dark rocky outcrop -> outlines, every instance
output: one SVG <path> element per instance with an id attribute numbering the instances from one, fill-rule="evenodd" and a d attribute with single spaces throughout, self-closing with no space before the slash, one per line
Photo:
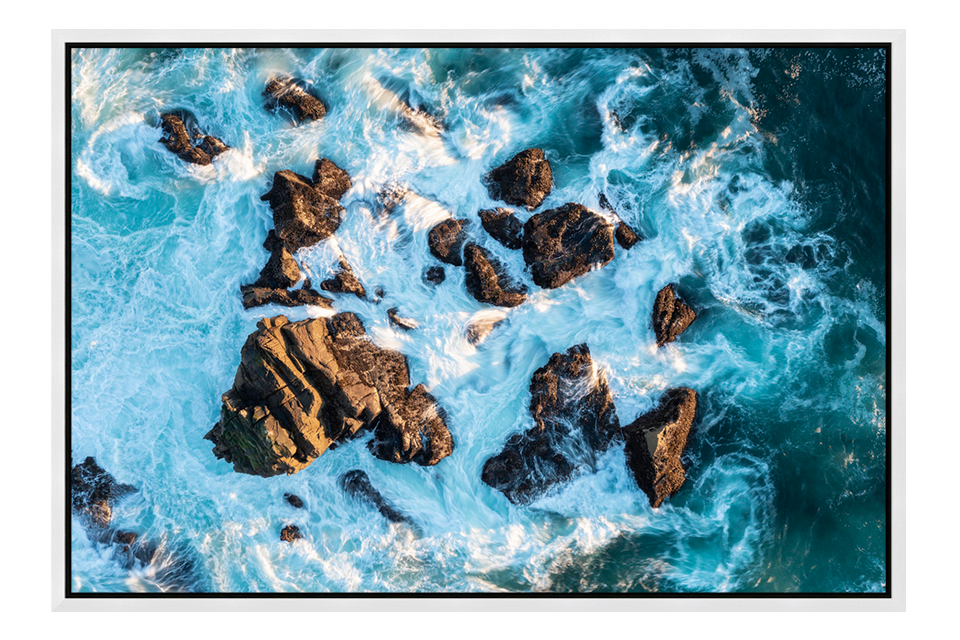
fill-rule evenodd
<path id="1" fill-rule="evenodd" d="M 300 280 L 301 272 L 291 253 L 286 249 L 276 236 L 274 230 L 270 230 L 262 246 L 270 252 L 270 257 L 262 270 L 258 279 L 254 284 L 259 287 L 279 289 L 286 289 L 293 286 Z"/>
<path id="2" fill-rule="evenodd" d="M 348 173 L 328 159 L 323 158 L 316 161 L 312 179 L 313 185 L 316 190 L 334 199 L 339 201 L 342 197 L 352 186 L 352 182 Z"/>
<path id="3" fill-rule="evenodd" d="M 401 463 L 414 462 L 423 466 L 433 466 L 453 452 L 453 441 L 446 424 L 445 414 L 423 384 L 416 386 L 404 401 L 385 405 L 376 423 L 374 438 L 367 447 L 378 458 L 390 462 Z"/>
<path id="4" fill-rule="evenodd" d="M 257 286 L 256 284 L 241 286 L 242 302 L 246 309 L 272 304 L 276 304 L 287 307 L 311 305 L 327 308 L 332 308 L 332 300 L 321 295 L 306 283 L 301 289 L 291 290 Z"/>
<path id="5" fill-rule="evenodd" d="M 203 166 L 211 164 L 212 158 L 230 148 L 221 141 L 211 136 L 201 135 L 201 143 L 194 147 L 193 138 L 180 114 L 168 113 L 161 115 L 161 128 L 166 137 L 160 139 L 161 143 L 170 151 L 186 162 Z"/>
<path id="6" fill-rule="evenodd" d="M 322 101 L 306 89 L 306 85 L 302 80 L 286 76 L 282 76 L 269 81 L 262 95 L 267 97 L 266 105 L 268 108 L 283 107 L 293 112 L 298 123 L 307 120 L 319 120 L 325 115 L 326 109 Z"/>
<path id="7" fill-rule="evenodd" d="M 583 344 L 569 348 L 565 354 L 554 353 L 547 364 L 534 373 L 530 386 L 531 396 L 530 409 L 535 425 L 527 433 L 511 435 L 501 453 L 487 460 L 482 470 L 481 478 L 485 483 L 502 492 L 513 503 L 522 504 L 530 501 L 555 484 L 571 477 L 578 468 L 578 460 L 589 459 L 607 448 L 615 438 L 619 438 L 620 427 L 605 375 L 595 371 L 587 346 Z"/>
<path id="8" fill-rule="evenodd" d="M 523 225 L 511 210 L 500 208 L 493 210 L 481 210 L 479 214 L 483 228 L 495 239 L 507 248 L 516 250 L 521 248 L 522 242 Z"/>
<path id="9" fill-rule="evenodd" d="M 465 227 L 469 224 L 469 220 L 460 220 L 448 218 L 435 225 L 428 233 L 428 242 L 431 254 L 441 261 L 452 265 L 463 266 L 462 247 L 466 239 Z"/>
<path id="10" fill-rule="evenodd" d="M 223 143 L 220 139 L 207 135 L 203 135 L 200 142 L 197 146 L 197 149 L 207 154 L 212 159 L 228 150 L 230 147 Z"/>
<path id="11" fill-rule="evenodd" d="M 411 319 L 402 317 L 398 315 L 399 309 L 395 307 L 387 310 L 387 314 L 389 319 L 393 324 L 406 331 L 410 331 L 419 327 L 419 323 Z"/>
<path id="12" fill-rule="evenodd" d="M 484 178 L 491 198 L 519 206 L 525 206 L 529 209 L 534 209 L 540 205 L 552 189 L 552 169 L 542 149 L 532 148 L 519 153 L 506 163 L 490 171 Z"/>
<path id="13" fill-rule="evenodd" d="M 596 265 L 603 266 L 614 258 L 613 226 L 601 216 L 578 204 L 568 203 L 561 207 L 534 215 L 524 224 L 523 254 L 526 264 L 530 267 L 534 282 L 541 287 L 550 289 L 560 287 L 574 278 L 586 273 Z"/>
<path id="14" fill-rule="evenodd" d="M 435 285 L 442 283 L 445 279 L 446 275 L 443 267 L 439 266 L 433 266 L 424 271 L 423 278 L 424 281 Z"/>
<path id="15" fill-rule="evenodd" d="M 361 429 L 375 426 L 377 438 L 373 448 L 378 457 L 393 461 L 433 465 L 452 451 L 452 439 L 436 403 L 420 385 L 411 392 L 407 364 L 403 354 L 379 348 L 369 340 L 359 319 L 349 312 L 291 323 L 283 315 L 261 320 L 244 345 L 233 387 L 223 395 L 220 420 L 205 437 L 214 443 L 214 455 L 233 464 L 235 471 L 266 477 L 297 472 L 307 466 L 333 443 L 347 439 Z"/>
<path id="16" fill-rule="evenodd" d="M 517 286 L 506 273 L 502 265 L 478 245 L 471 243 L 464 248 L 464 265 L 466 270 L 465 285 L 467 292 L 480 302 L 505 307 L 514 307 L 523 303 L 526 298 L 526 288 L 521 285 Z"/>
<path id="17" fill-rule="evenodd" d="M 303 537 L 299 529 L 296 525 L 287 525 L 282 530 L 280 536 L 281 541 L 289 542 L 291 543 L 298 539 L 302 539 Z"/>
<path id="18" fill-rule="evenodd" d="M 638 485 L 648 497 L 653 508 L 659 507 L 666 498 L 676 493 L 685 480 L 685 472 L 681 462 L 681 456 L 688 440 L 690 429 L 696 415 L 697 393 L 684 387 L 667 390 L 656 409 L 640 416 L 632 423 L 623 427 L 626 443 L 625 448 L 627 463 L 633 473 Z"/>
<path id="19" fill-rule="evenodd" d="M 669 284 L 659 291 L 655 300 L 652 316 L 652 325 L 656 336 L 657 346 L 660 347 L 676 339 L 696 318 L 696 313 L 677 296 L 674 284 Z"/>
<path id="20" fill-rule="evenodd" d="M 71 473 L 71 497 L 73 511 L 83 518 L 85 522 L 97 528 L 106 528 L 111 524 L 113 507 L 116 500 L 137 490 L 133 486 L 117 483 L 113 476 L 98 465 L 93 457 L 87 457 L 83 462 L 73 467 Z"/>
<path id="21" fill-rule="evenodd" d="M 285 493 L 284 496 L 285 501 L 295 508 L 299 509 L 303 508 L 304 504 L 301 498 L 295 494 Z"/>
<path id="22" fill-rule="evenodd" d="M 373 486 L 367 474 L 361 470 L 350 470 L 339 478 L 339 484 L 345 493 L 361 501 L 369 503 L 376 508 L 383 517 L 392 522 L 414 525 L 413 521 L 392 507 Z"/>
<path id="23" fill-rule="evenodd" d="M 269 202 L 272 209 L 276 236 L 287 250 L 294 254 L 300 248 L 313 245 L 317 242 L 330 236 L 339 228 L 344 210 L 337 200 L 315 189 L 310 179 L 288 170 L 275 172 L 272 188 L 260 198 Z"/>
<path id="24" fill-rule="evenodd" d="M 353 294 L 360 298 L 366 297 L 366 290 L 356 277 L 347 261 L 341 258 L 339 263 L 340 268 L 333 278 L 321 282 L 320 288 L 326 291 L 336 293 Z"/>
<path id="25" fill-rule="evenodd" d="M 621 220 L 617 225 L 615 232 L 615 238 L 620 246 L 628 250 L 643 239 L 627 224 L 627 223 Z"/>

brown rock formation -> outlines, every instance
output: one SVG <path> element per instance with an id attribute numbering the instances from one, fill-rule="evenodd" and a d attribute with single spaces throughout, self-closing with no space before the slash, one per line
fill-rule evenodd
<path id="1" fill-rule="evenodd" d="M 465 227 L 469 224 L 469 220 L 460 220 L 449 218 L 435 225 L 429 232 L 428 241 L 431 254 L 441 261 L 452 265 L 463 266 L 462 247 L 466 238 Z"/>
<path id="2" fill-rule="evenodd" d="M 696 313 L 675 294 L 675 285 L 669 284 L 659 291 L 656 297 L 652 315 L 652 324 L 656 337 L 658 347 L 673 341 L 696 319 Z"/>
<path id="3" fill-rule="evenodd" d="M 288 251 L 294 253 L 299 249 L 313 244 L 332 235 L 340 226 L 344 209 L 335 199 L 315 189 L 310 179 L 288 170 L 275 172 L 272 188 L 260 198 L 269 202 L 272 209 L 276 236 Z"/>
<path id="4" fill-rule="evenodd" d="M 502 265 L 479 246 L 471 243 L 464 248 L 464 265 L 466 270 L 465 285 L 467 291 L 479 302 L 505 307 L 514 307 L 523 303 L 526 298 L 526 288 L 522 286 L 517 286 L 506 273 Z"/>
<path id="5" fill-rule="evenodd" d="M 552 189 L 552 169 L 542 149 L 532 148 L 520 152 L 507 162 L 489 172 L 484 178 L 491 198 L 519 206 L 524 206 L 532 210 L 540 205 Z"/>
<path id="6" fill-rule="evenodd" d="M 603 266 L 614 258 L 613 227 L 601 216 L 578 204 L 568 203 L 561 207 L 534 215 L 524 224 L 523 254 L 526 264 L 530 267 L 534 282 L 541 287 L 550 289 L 560 287 L 574 278 L 586 273 L 596 265 Z"/>
<path id="7" fill-rule="evenodd" d="M 484 210 L 479 212 L 482 226 L 492 237 L 506 247 L 514 250 L 522 248 L 522 241 L 523 225 L 511 210 L 500 208 L 493 210 Z"/>
<path id="8" fill-rule="evenodd" d="M 286 76 L 281 76 L 270 81 L 263 92 L 267 99 L 267 108 L 284 107 L 293 112 L 298 123 L 307 120 L 319 120 L 326 114 L 326 108 L 322 102 L 305 88 L 305 83 L 301 80 Z"/>

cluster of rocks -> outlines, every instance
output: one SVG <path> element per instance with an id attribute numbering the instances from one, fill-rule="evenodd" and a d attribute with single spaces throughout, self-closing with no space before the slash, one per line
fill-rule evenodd
<path id="1" fill-rule="evenodd" d="M 159 140 L 167 149 L 186 162 L 199 165 L 210 165 L 216 157 L 230 148 L 219 139 L 202 133 L 197 129 L 192 116 L 184 111 L 177 113 L 165 113 L 161 115 L 161 127 L 165 136 Z M 192 130 L 188 132 L 188 122 Z"/>

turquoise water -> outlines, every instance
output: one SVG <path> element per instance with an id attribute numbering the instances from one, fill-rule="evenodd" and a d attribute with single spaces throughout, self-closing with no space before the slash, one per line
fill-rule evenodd
<path id="1" fill-rule="evenodd" d="M 151 562 L 126 565 L 72 520 L 71 586 L 74 591 L 383 592 L 873 592 L 886 590 L 886 53 L 877 49 L 686 50 L 614 49 L 417 50 L 347 49 L 74 50 L 72 70 L 71 289 L 72 337 L 71 459 L 92 455 L 119 480 L 140 490 L 117 505 L 114 521 L 157 547 Z M 334 310 L 356 312 L 378 345 L 406 354 L 413 384 L 424 382 L 446 412 L 456 451 L 434 468 L 395 465 L 373 458 L 362 438 L 326 453 L 298 475 L 266 479 L 243 475 L 215 458 L 203 436 L 218 419 L 221 394 L 231 387 L 244 340 L 261 317 L 282 313 L 297 320 L 331 313 L 314 307 L 242 309 L 239 287 L 255 280 L 268 255 L 261 245 L 273 222 L 268 204 L 259 200 L 278 169 L 308 174 L 319 156 L 348 170 L 355 186 L 344 196 L 345 220 L 335 236 L 296 255 L 314 283 L 332 275 L 342 254 L 368 290 L 385 289 L 384 304 L 335 295 Z M 480 469 L 510 435 L 533 426 L 528 411 L 530 377 L 550 356 L 582 341 L 607 375 L 622 424 L 654 406 L 665 388 L 688 385 L 701 399 L 687 454 L 687 480 L 679 493 L 654 510 L 632 479 L 620 446 L 585 465 L 577 477 L 522 508 L 480 481 Z M 598 211 L 601 191 L 645 240 L 603 267 L 552 291 L 535 287 L 520 257 L 483 234 L 477 211 L 495 207 L 480 179 L 488 170 L 533 145 L 543 148 L 554 169 L 554 189 L 539 211 L 576 201 Z M 531 289 L 525 304 L 505 311 L 481 304 L 465 292 L 463 270 L 449 267 L 440 287 L 423 284 L 422 271 L 437 263 L 426 248 L 429 228 L 448 216 L 472 219 L 476 239 Z M 192 111 L 202 129 L 233 147 L 207 168 L 187 165 L 160 145 L 159 114 L 176 109 Z M 296 126 L 288 115 L 265 111 L 260 92 L 278 71 L 311 80 L 329 108 L 325 119 Z M 700 316 L 679 340 L 657 351 L 649 319 L 655 293 L 671 281 Z M 353 468 L 363 469 L 388 501 L 418 524 L 418 532 L 343 494 L 335 479 Z M 413 195 L 390 217 L 377 216 L 375 194 L 391 183 L 407 184 Z M 441 135 L 405 126 L 398 101 L 424 107 L 443 122 Z M 466 342 L 465 329 L 476 317 L 500 313 L 507 319 L 477 348 Z M 392 305 L 421 328 L 404 333 L 386 319 Z M 305 538 L 292 545 L 278 539 L 286 524 L 297 524 Z M 295 511 L 282 498 L 286 492 L 302 497 L 306 508 Z"/>

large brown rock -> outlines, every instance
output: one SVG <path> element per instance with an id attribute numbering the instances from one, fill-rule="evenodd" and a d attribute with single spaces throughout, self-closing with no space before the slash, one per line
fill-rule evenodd
<path id="1" fill-rule="evenodd" d="M 315 189 L 310 179 L 288 170 L 275 172 L 272 188 L 260 198 L 269 202 L 272 209 L 276 236 L 291 253 L 295 253 L 299 248 L 310 246 L 332 235 L 340 226 L 344 209 L 335 199 Z"/>
<path id="2" fill-rule="evenodd" d="M 388 423 L 418 442 L 400 445 L 395 456 L 386 444 L 381 449 L 390 461 L 435 464 L 452 450 L 452 439 L 434 401 L 419 387 L 410 392 L 408 368 L 403 354 L 379 348 L 367 338 L 362 322 L 349 312 L 329 317 L 290 323 L 284 315 L 263 319 L 245 343 L 233 387 L 223 395 L 220 420 L 204 438 L 214 442 L 214 455 L 233 464 L 236 471 L 265 477 L 294 473 L 304 468 L 335 443 L 346 440 L 362 428 Z"/>
<path id="3" fill-rule="evenodd" d="M 540 205 L 552 189 L 552 170 L 543 150 L 538 148 L 532 148 L 520 152 L 507 162 L 491 170 L 484 178 L 491 198 L 519 206 L 524 206 L 532 210 Z"/>
<path id="4" fill-rule="evenodd" d="M 316 190 L 334 199 L 339 201 L 342 197 L 352 186 L 352 182 L 348 173 L 328 159 L 323 158 L 316 161 L 312 179 L 313 185 Z"/>
<path id="5" fill-rule="evenodd" d="M 319 120 L 325 115 L 326 109 L 321 100 L 307 90 L 302 80 L 286 76 L 282 76 L 269 81 L 263 93 L 267 98 L 266 107 L 271 108 L 279 106 L 291 110 L 299 123 L 305 120 Z"/>
<path id="6" fill-rule="evenodd" d="M 526 298 L 526 288 L 521 285 L 517 286 L 506 273 L 502 265 L 478 245 L 471 243 L 464 248 L 464 266 L 466 270 L 465 285 L 467 292 L 480 302 L 503 307 L 514 307 L 523 303 Z"/>
<path id="7" fill-rule="evenodd" d="M 430 252 L 439 260 L 448 264 L 459 266 L 463 266 L 462 247 L 466 239 L 465 228 L 469 224 L 469 220 L 460 220 L 448 218 L 435 225 L 428 233 L 428 241 Z"/>
<path id="8" fill-rule="evenodd" d="M 522 248 L 522 241 L 523 225 L 511 210 L 500 208 L 492 210 L 481 210 L 479 214 L 483 228 L 495 239 L 506 247 L 514 250 Z"/>
<path id="9" fill-rule="evenodd" d="M 190 135 L 182 118 L 178 114 L 161 114 L 161 128 L 166 137 L 160 139 L 161 143 L 170 151 L 174 153 L 184 161 L 202 166 L 211 164 L 211 156 L 205 151 L 194 146 Z"/>
<path id="10" fill-rule="evenodd" d="M 83 462 L 74 466 L 71 472 L 71 495 L 73 511 L 82 517 L 88 524 L 100 529 L 108 527 L 111 523 L 114 504 L 116 500 L 137 490 L 133 486 L 117 483 L 113 476 L 98 465 L 93 457 L 87 457 Z"/>
<path id="11" fill-rule="evenodd" d="M 398 463 L 414 462 L 422 466 L 433 466 L 453 452 L 453 440 L 446 425 L 444 413 L 423 385 L 417 385 L 404 400 L 386 404 L 377 421 L 373 440 L 367 446 L 378 459 Z"/>
<path id="12" fill-rule="evenodd" d="M 589 271 L 595 266 L 603 266 L 614 258 L 613 226 L 602 217 L 579 204 L 567 203 L 561 207 L 534 215 L 525 223 L 522 244 L 524 260 L 530 268 L 534 283 L 543 288 L 556 288 Z"/>
<path id="13" fill-rule="evenodd" d="M 657 346 L 660 347 L 676 339 L 696 318 L 696 313 L 677 296 L 675 290 L 675 285 L 669 284 L 659 291 L 656 297 L 652 314 L 652 325 L 656 336 Z"/>
<path id="14" fill-rule="evenodd" d="M 627 463 L 633 473 L 638 485 L 648 497 L 653 508 L 659 507 L 665 499 L 678 491 L 685 479 L 685 471 L 681 462 L 681 456 L 687 444 L 690 429 L 696 415 L 697 393 L 687 388 L 669 389 L 663 396 L 657 408 L 640 416 L 632 423 L 623 427 L 626 443 L 625 448 Z"/>
<path id="15" fill-rule="evenodd" d="M 564 353 L 554 353 L 547 364 L 536 371 L 531 379 L 530 390 L 531 394 L 530 409 L 535 425 L 527 433 L 511 435 L 502 451 L 484 464 L 481 477 L 485 483 L 502 492 L 512 503 L 521 504 L 531 501 L 552 486 L 571 477 L 579 467 L 578 459 L 588 459 L 605 450 L 619 435 L 620 426 L 605 375 L 595 369 L 587 346 L 582 344 L 570 348 Z"/>

